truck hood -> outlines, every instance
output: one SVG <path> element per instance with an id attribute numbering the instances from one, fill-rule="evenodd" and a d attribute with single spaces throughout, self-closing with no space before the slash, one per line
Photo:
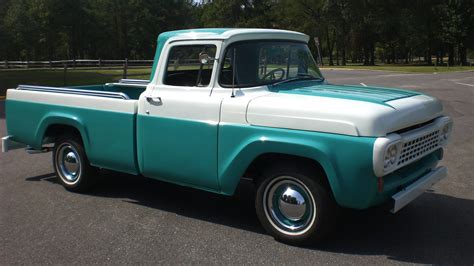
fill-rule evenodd
<path id="1" fill-rule="evenodd" d="M 266 95 L 255 98 L 249 102 L 246 118 L 249 124 L 263 126 L 314 131 L 359 136 L 384 136 L 389 133 L 434 119 L 442 114 L 442 106 L 437 99 L 417 92 L 390 88 L 355 86 L 331 85 L 305 81 L 269 87 L 271 93 Z"/>

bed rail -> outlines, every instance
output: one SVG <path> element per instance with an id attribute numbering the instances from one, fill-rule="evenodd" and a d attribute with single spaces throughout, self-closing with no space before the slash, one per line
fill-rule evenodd
<path id="1" fill-rule="evenodd" d="M 124 84 L 139 85 L 147 85 L 151 82 L 148 80 L 132 79 L 120 79 L 119 82 L 120 84 Z"/>
<path id="2" fill-rule="evenodd" d="M 19 85 L 17 88 L 18 90 L 37 91 L 43 92 L 58 93 L 78 95 L 92 96 L 117 99 L 130 100 L 129 96 L 124 93 L 119 92 L 99 91 L 90 90 L 76 89 L 57 87 L 38 86 L 26 85 Z"/>

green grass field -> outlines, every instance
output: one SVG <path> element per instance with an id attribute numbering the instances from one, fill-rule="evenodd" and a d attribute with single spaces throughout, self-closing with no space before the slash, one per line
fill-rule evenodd
<path id="1" fill-rule="evenodd" d="M 5 94 L 5 90 L 8 88 L 13 88 L 20 84 L 52 86 L 67 86 L 80 85 L 103 84 L 109 82 L 115 82 L 122 78 L 123 74 L 123 69 L 68 69 L 65 76 L 62 69 L 55 70 L 45 69 L 25 69 L 23 70 L 0 70 L 0 96 Z M 127 78 L 134 79 L 148 79 L 150 74 L 151 68 L 134 68 L 128 70 Z"/>
<path id="2" fill-rule="evenodd" d="M 100 84 L 117 81 L 122 78 L 123 73 L 123 69 L 68 69 L 65 76 L 62 69 L 24 69 L 20 70 L 0 70 L 0 97 L 5 95 L 6 88 L 13 88 L 20 84 L 40 85 L 51 86 L 66 86 L 81 85 Z M 464 71 L 474 71 L 474 67 L 463 67 L 459 66 L 449 67 L 420 66 L 387 65 L 371 66 L 349 65 L 347 66 L 325 66 L 321 69 L 344 69 L 367 70 L 372 70 L 391 71 L 413 73 L 428 73 L 441 72 Z M 151 68 L 133 68 L 128 70 L 127 78 L 136 79 L 148 79 L 150 74 Z"/>

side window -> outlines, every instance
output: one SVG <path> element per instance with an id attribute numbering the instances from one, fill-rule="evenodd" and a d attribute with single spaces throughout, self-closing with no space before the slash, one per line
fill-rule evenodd
<path id="1" fill-rule="evenodd" d="M 184 46 L 175 46 L 171 48 L 168 59 L 163 84 L 177 86 L 189 86 L 204 87 L 209 85 L 213 67 L 215 61 L 211 60 L 203 64 L 199 59 L 201 54 L 206 54 L 215 59 L 216 49 L 216 45 L 186 45 Z"/>

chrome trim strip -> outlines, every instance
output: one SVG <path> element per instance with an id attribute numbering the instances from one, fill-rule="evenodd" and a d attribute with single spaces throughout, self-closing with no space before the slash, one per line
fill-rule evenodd
<path id="1" fill-rule="evenodd" d="M 59 93 L 92 96 L 119 99 L 130 100 L 129 96 L 123 93 L 119 92 L 96 91 L 90 90 L 74 89 L 58 87 L 35 86 L 27 85 L 20 85 L 16 88 L 19 90 L 35 91 L 44 92 Z"/>
<path id="2" fill-rule="evenodd" d="M 142 85 L 147 85 L 151 82 L 149 80 L 133 79 L 120 79 L 119 82 L 119 84 L 125 84 Z"/>
<path id="3" fill-rule="evenodd" d="M 18 148 L 23 148 L 27 145 L 21 144 L 23 143 L 16 142 L 12 140 L 13 136 L 11 135 L 3 137 L 2 138 L 2 152 L 5 153 L 11 150 L 20 149 Z"/>
<path id="4" fill-rule="evenodd" d="M 414 200 L 428 189 L 441 180 L 447 176 L 447 167 L 438 167 L 428 173 L 418 180 L 401 191 L 392 196 L 392 198 L 394 201 L 393 209 L 391 210 L 392 214 L 397 212 L 404 207 Z"/>

